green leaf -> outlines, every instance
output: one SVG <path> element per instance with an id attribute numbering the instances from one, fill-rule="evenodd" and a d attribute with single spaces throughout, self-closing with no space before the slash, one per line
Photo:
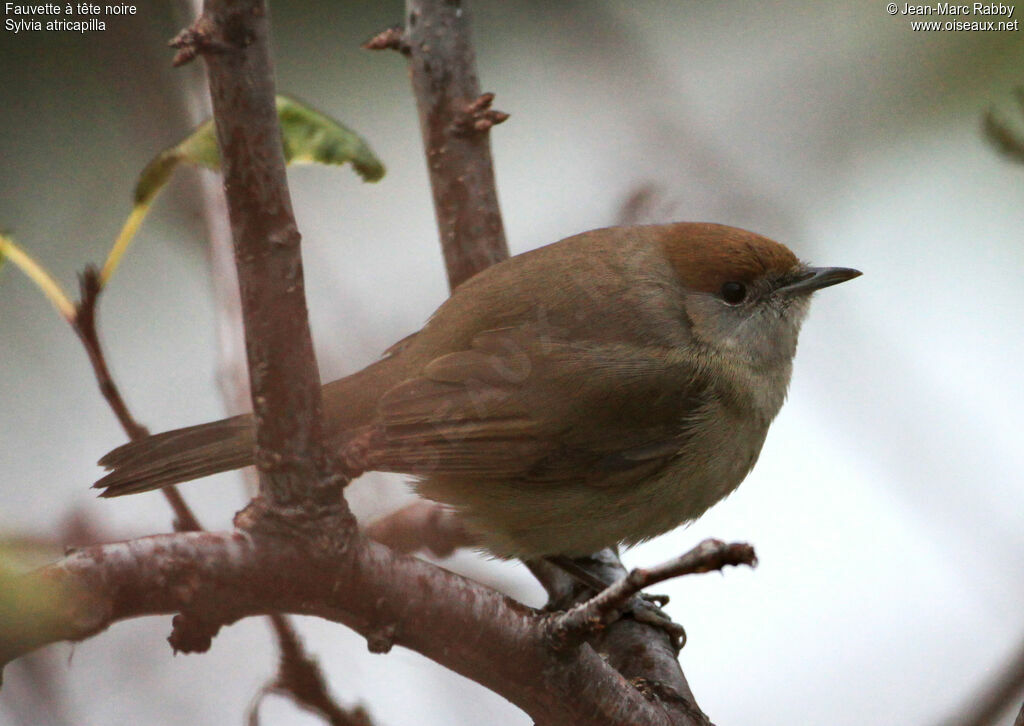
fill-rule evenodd
<path id="1" fill-rule="evenodd" d="M 352 164 L 354 170 L 367 182 L 378 181 L 386 173 L 383 165 L 366 142 L 357 134 L 342 124 L 295 100 L 284 96 L 277 96 L 276 103 L 286 163 L 316 163 L 330 165 Z M 163 188 L 178 165 L 184 163 L 220 171 L 220 160 L 214 123 L 211 119 L 200 125 L 181 142 L 162 151 L 148 163 L 141 173 L 134 189 L 132 211 L 124 224 L 100 272 L 100 282 L 104 286 L 116 270 L 155 198 Z"/>
<path id="2" fill-rule="evenodd" d="M 282 96 L 277 96 L 277 110 L 281 127 L 286 161 L 290 163 L 313 163 L 339 165 L 349 162 L 365 182 L 376 182 L 386 173 L 383 165 L 365 141 L 357 134 L 342 124 L 295 100 Z"/>

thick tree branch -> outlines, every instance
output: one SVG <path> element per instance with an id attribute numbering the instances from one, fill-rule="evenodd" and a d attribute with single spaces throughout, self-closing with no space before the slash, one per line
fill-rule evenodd
<path id="1" fill-rule="evenodd" d="M 269 190 L 271 198 L 280 200 L 281 216 L 270 221 L 251 217 L 245 194 L 233 197 L 232 229 L 251 253 L 261 246 L 260 231 L 268 233 L 267 243 L 275 232 L 294 240 L 294 249 L 279 256 L 276 269 L 294 269 L 298 283 L 292 287 L 291 311 L 302 313 L 291 321 L 299 328 L 278 333 L 285 336 L 297 335 L 307 345 L 299 347 L 305 369 L 296 370 L 296 376 L 313 376 L 305 388 L 320 388 L 305 311 L 297 233 L 290 209 L 290 201 L 284 178 L 284 163 L 278 140 L 272 71 L 267 44 L 266 20 L 262 8 L 254 3 L 247 9 L 263 19 L 263 28 L 241 32 L 242 39 L 250 32 L 257 46 L 248 61 L 235 58 L 235 70 L 247 66 L 261 81 L 250 97 L 241 99 L 234 104 L 243 108 L 246 103 L 269 105 L 274 117 L 271 125 L 264 114 L 264 127 L 254 132 L 271 134 L 260 139 L 239 138 L 239 151 L 256 142 L 255 150 L 267 153 L 268 164 L 257 169 L 246 168 L 247 160 L 221 154 L 232 161 L 232 179 L 238 181 L 253 173 L 262 174 L 264 184 L 250 192 Z M 238 293 L 238 269 L 230 262 L 232 243 L 221 220 L 225 197 L 204 183 L 204 199 L 213 265 L 218 271 L 214 282 L 219 311 L 221 363 L 220 382 L 232 414 L 249 407 L 245 399 L 250 380 L 238 343 L 245 329 Z M 297 703 L 321 714 L 332 723 L 369 723 L 369 718 L 361 708 L 349 711 L 337 705 L 328 693 L 326 681 L 316 660 L 308 656 L 294 628 L 284 614 L 269 615 L 281 652 L 279 673 L 268 689 L 287 694 Z M 311 419 L 311 431 L 298 433 L 292 448 L 307 456 L 319 454 L 304 447 L 311 439 L 318 440 L 319 410 L 319 389 L 312 400 L 313 410 L 304 413 Z M 233 106 L 228 100 L 244 94 L 231 93 L 230 69 L 222 67 L 217 72 L 211 64 L 210 75 L 221 77 L 221 106 Z M 230 116 L 225 124 L 218 118 L 218 132 L 236 133 L 239 122 L 246 124 L 244 109 L 239 116 Z M 194 26 L 213 36 L 224 30 L 211 21 L 212 15 L 201 15 Z M 251 358 L 275 347 L 277 340 L 255 340 L 248 346 Z M 250 265 L 250 288 L 265 289 L 257 265 Z M 258 301 L 249 308 L 249 316 L 262 314 Z M 251 709 L 251 720 L 258 720 L 258 698 Z M 280 409 L 272 412 L 281 421 L 290 421 Z M 241 247 L 237 247 L 239 267 L 245 267 Z M 263 303 L 280 291 L 265 290 Z M 221 6 L 210 7 L 223 12 L 222 20 L 231 17 Z M 253 233 L 243 238 L 236 233 L 245 228 Z M 265 395 L 253 388 L 255 401 Z M 225 190 L 230 187 L 225 162 Z M 295 494 L 289 490 L 284 498 L 289 501 Z M 241 75 L 234 80 L 245 83 L 248 79 Z M 210 106 L 199 99 L 195 106 Z M 290 405 L 279 396 L 280 405 Z M 199 0 L 191 4 L 198 10 Z M 229 52 L 232 48 L 225 46 L 220 49 Z"/>
<path id="2" fill-rule="evenodd" d="M 18 594 L 16 603 L 4 598 L 0 621 L 0 663 L 55 640 L 78 640 L 96 634 L 118 620 L 145 615 L 179 612 L 199 623 L 229 623 L 246 616 L 277 611 L 318 616 L 348 625 L 368 638 L 374 650 L 385 651 L 395 644 L 409 647 L 505 696 L 543 724 L 673 724 L 661 707 L 646 700 L 587 645 L 563 654 L 550 649 L 542 615 L 484 586 L 360 538 L 345 538 L 346 517 L 332 514 L 319 521 L 320 536 L 314 539 L 262 522 L 269 510 L 256 505 L 239 516 L 240 532 L 161 535 L 80 550 L 49 567 L 5 584 L 4 592 Z"/>
<path id="3" fill-rule="evenodd" d="M 671 650 L 636 623 L 616 622 L 597 643 L 605 658 L 587 643 L 561 650 L 551 649 L 547 618 L 487 588 L 370 542 L 355 534 L 345 505 L 311 508 L 289 506 L 313 500 L 329 504 L 338 493 L 321 448 L 319 386 L 306 317 L 298 239 L 287 192 L 274 108 L 265 5 L 251 0 L 208 0 L 203 17 L 180 39 L 184 55 L 204 54 L 208 61 L 245 317 L 264 497 L 238 516 L 236 532 L 167 535 L 80 550 L 53 566 L 0 586 L 0 663 L 53 640 L 86 638 L 122 618 L 177 611 L 174 642 L 184 649 L 203 649 L 219 626 L 249 615 L 285 612 L 315 615 L 343 623 L 365 636 L 372 651 L 385 652 L 394 644 L 407 646 L 507 697 L 542 724 L 705 724 L 674 660 L 653 662 L 622 650 L 633 647 L 627 637 L 612 638 L 613 631 L 643 633 L 635 642 L 663 656 Z M 453 104 L 430 104 L 423 129 L 432 173 L 450 186 L 435 195 L 441 227 L 451 222 L 452 235 L 443 234 L 452 285 L 506 254 L 496 207 L 489 153 L 481 168 L 480 144 L 460 147 L 461 140 L 479 140 L 483 129 L 498 120 L 476 88 Z M 437 48 L 462 48 L 465 68 L 472 68 L 467 38 L 441 28 L 428 12 L 447 14 L 448 28 L 465 30 L 464 8 L 459 3 L 409 2 L 409 43 L 416 79 L 416 48 L 429 58 L 419 71 L 449 73 Z M 460 170 L 448 146 L 462 148 L 470 166 Z M 415 25 L 455 38 L 415 36 Z"/>
<path id="4" fill-rule="evenodd" d="M 268 7 L 259 0 L 208 0 L 188 39 L 197 51 L 205 54 L 240 285 L 254 412 L 257 423 L 257 465 L 261 473 L 261 493 L 279 504 L 294 504 L 314 497 L 324 502 L 337 499 L 337 480 L 324 475 L 328 466 L 321 438 L 321 401 L 320 382 L 309 329 L 300 250 L 300 237 L 293 215 L 274 100 L 275 90 L 269 47 Z"/>

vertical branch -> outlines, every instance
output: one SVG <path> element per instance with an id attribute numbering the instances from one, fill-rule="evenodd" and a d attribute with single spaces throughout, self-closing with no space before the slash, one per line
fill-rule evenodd
<path id="1" fill-rule="evenodd" d="M 257 423 L 257 465 L 261 474 L 261 493 L 275 504 L 293 504 L 314 495 L 313 486 L 325 464 L 321 435 L 321 400 L 320 383 L 308 322 L 300 247 L 300 236 L 293 216 L 275 107 L 273 70 L 270 56 L 268 10 L 261 0 L 206 0 L 203 15 L 192 29 L 187 45 L 206 58 L 240 286 L 254 412 Z"/>
<path id="2" fill-rule="evenodd" d="M 218 382 L 229 416 L 249 412 L 251 405 L 248 372 L 246 368 L 241 306 L 238 291 L 237 271 L 234 264 L 232 241 L 223 189 L 215 172 L 197 169 L 196 173 L 201 201 L 201 211 L 206 229 L 215 305 L 218 347 Z M 183 97 L 191 123 L 194 128 L 212 116 L 212 109 L 204 75 L 196 69 L 184 79 L 185 90 Z M 202 0 L 177 0 L 175 7 L 183 25 L 202 13 Z M 256 491 L 256 478 L 251 469 L 245 469 L 247 484 L 252 484 L 251 491 Z"/>
<path id="3" fill-rule="evenodd" d="M 229 414 L 239 414 L 249 410 L 249 377 L 245 362 L 244 332 L 237 273 L 233 258 L 233 249 L 224 194 L 212 173 L 200 171 L 197 175 L 208 242 L 217 324 L 219 365 L 218 380 Z M 349 710 L 336 703 L 329 693 L 327 681 L 318 663 L 309 653 L 288 615 L 275 613 L 268 616 L 280 653 L 278 671 L 270 686 L 266 686 L 253 702 L 249 723 L 258 723 L 258 710 L 262 695 L 270 691 L 284 694 L 303 707 L 319 713 L 332 724 L 370 724 L 369 716 L 359 707 Z M 199 73 L 190 73 L 185 81 L 186 90 L 183 95 L 193 126 L 197 126 L 211 115 L 212 109 L 204 80 Z M 179 0 L 175 5 L 183 20 L 201 16 L 203 0 Z M 248 467 L 245 472 L 250 491 L 256 490 L 256 478 Z"/>
<path id="4" fill-rule="evenodd" d="M 469 13 L 465 3 L 446 0 L 407 0 L 405 41 L 410 60 L 411 78 L 417 105 L 433 194 L 435 210 L 450 285 L 452 289 L 481 270 L 508 257 L 508 250 L 498 203 L 487 129 L 507 116 L 490 110 L 491 94 L 481 96 L 469 31 Z"/>
<path id="5" fill-rule="evenodd" d="M 449 284 L 452 289 L 481 270 L 509 256 L 498 205 L 488 131 L 495 124 L 504 121 L 508 115 L 490 109 L 494 94 L 481 94 L 469 30 L 469 13 L 464 0 L 406 0 L 405 32 L 388 29 L 363 46 L 372 49 L 396 49 L 409 57 L 412 85 L 416 99 Z M 647 691 L 679 723 L 710 723 L 697 705 L 669 638 L 663 631 L 629 620 L 619 620 L 602 634 L 597 645 L 621 674 L 632 681 L 647 683 Z M 573 592 L 573 586 L 562 571 L 547 572 L 540 580 L 555 601 L 560 593 Z M 627 573 L 616 553 L 608 549 L 598 554 L 615 578 Z"/>

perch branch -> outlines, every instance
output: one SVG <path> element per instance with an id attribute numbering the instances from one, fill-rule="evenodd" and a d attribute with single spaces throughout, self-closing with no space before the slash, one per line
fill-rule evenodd
<path id="1" fill-rule="evenodd" d="M 756 566 L 756 556 L 752 547 L 744 543 L 728 543 L 708 538 L 686 553 L 652 568 L 636 568 L 589 600 L 552 618 L 551 629 L 557 640 L 562 640 L 569 635 L 601 629 L 618 618 L 621 611 L 631 599 L 645 588 L 663 581 L 685 575 L 720 570 L 729 565 Z"/>
<path id="2" fill-rule="evenodd" d="M 396 644 L 411 648 L 510 699 L 542 724 L 668 725 L 695 722 L 671 720 L 661 705 L 650 702 L 587 645 L 565 654 L 550 649 L 542 615 L 484 586 L 359 537 L 346 537 L 347 518 L 344 513 L 325 515 L 320 521 L 321 535 L 312 539 L 291 529 L 268 527 L 260 519 L 271 513 L 267 504 L 254 505 L 238 516 L 239 531 L 219 533 L 204 532 L 161 535 L 78 550 L 53 565 L 5 583 L 0 592 L 0 664 L 55 640 L 79 640 L 100 632 L 116 621 L 144 615 L 180 612 L 200 623 L 225 624 L 247 616 L 279 611 L 318 616 L 347 625 L 365 636 L 375 650 L 384 651 Z"/>

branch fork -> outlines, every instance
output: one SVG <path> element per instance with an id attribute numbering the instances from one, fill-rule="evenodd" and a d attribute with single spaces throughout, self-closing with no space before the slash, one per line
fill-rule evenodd
<path id="1" fill-rule="evenodd" d="M 236 532 L 163 535 L 86 548 L 20 580 L 19 586 L 67 588 L 66 596 L 40 602 L 74 603 L 74 613 L 40 612 L 40 626 L 30 633 L 0 628 L 0 664 L 49 641 L 87 638 L 123 618 L 177 612 L 174 640 L 191 649 L 206 648 L 217 627 L 243 617 L 277 611 L 313 615 L 342 623 L 365 635 L 371 650 L 385 651 L 397 641 L 496 691 L 545 724 L 586 723 L 615 725 L 705 723 L 665 636 L 627 618 L 605 628 L 643 587 L 670 577 L 756 561 L 750 546 L 708 541 L 678 560 L 649 570 L 635 570 L 582 605 L 558 615 L 544 616 L 483 586 L 361 538 L 357 533 L 322 443 L 320 382 L 309 336 L 296 229 L 288 195 L 274 107 L 267 24 L 262 0 L 207 0 L 204 14 L 172 42 L 177 66 L 203 53 L 207 62 L 241 286 L 259 446 L 266 464 L 287 464 L 288 471 L 261 472 L 261 497 L 236 516 Z M 453 288 L 480 270 L 509 256 L 496 197 L 486 130 L 508 116 L 491 108 L 494 94 L 481 94 L 468 38 L 468 14 L 462 4 L 440 0 L 407 0 L 408 31 L 390 33 L 379 42 L 409 55 L 450 284 Z M 552 634 L 571 640 L 595 634 L 592 647 L 552 653 Z"/>
<path id="2" fill-rule="evenodd" d="M 644 588 L 680 576 L 720 570 L 727 566 L 747 565 L 754 568 L 758 562 L 753 547 L 745 543 L 728 543 L 708 538 L 686 553 L 649 569 L 637 568 L 590 599 L 568 610 L 549 616 L 547 625 L 549 638 L 554 648 L 562 650 L 577 644 L 587 637 L 619 619 L 623 611 Z"/>

